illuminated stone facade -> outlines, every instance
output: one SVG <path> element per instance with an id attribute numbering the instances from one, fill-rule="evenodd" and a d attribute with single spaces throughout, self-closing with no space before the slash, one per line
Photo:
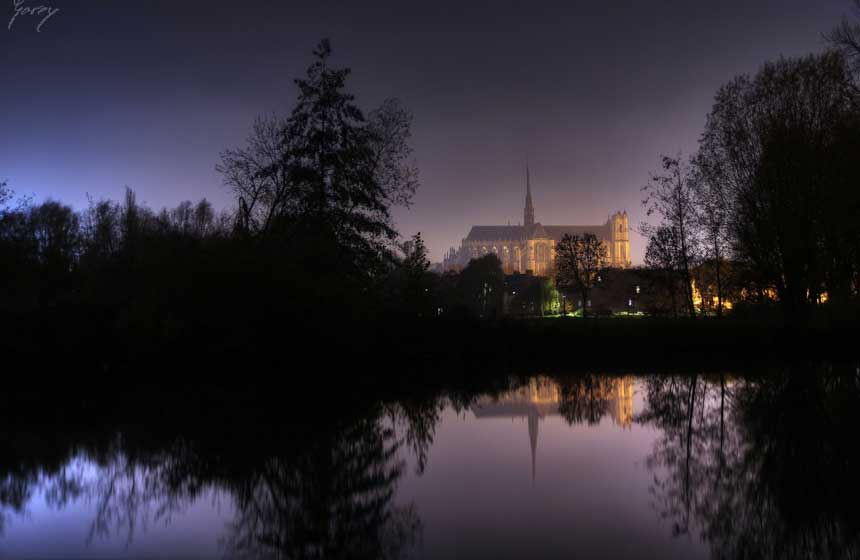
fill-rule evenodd
<path id="1" fill-rule="evenodd" d="M 473 226 L 458 250 L 450 249 L 442 264 L 445 270 L 459 270 L 466 266 L 471 259 L 494 253 L 500 258 L 505 274 L 530 273 L 539 276 L 552 276 L 555 253 L 555 245 L 566 234 L 581 236 L 586 233 L 594 233 L 607 247 L 607 266 L 625 268 L 630 267 L 629 226 L 627 212 L 616 212 L 602 225 L 585 226 L 567 225 L 544 225 L 535 222 L 529 175 L 527 169 L 527 186 L 523 225 Z"/>

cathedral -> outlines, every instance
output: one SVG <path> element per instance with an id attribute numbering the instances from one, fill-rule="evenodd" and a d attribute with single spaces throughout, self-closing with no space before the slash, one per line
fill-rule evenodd
<path id="1" fill-rule="evenodd" d="M 505 225 L 473 226 L 458 251 L 452 248 L 446 255 L 443 264 L 444 270 L 460 270 L 468 264 L 469 260 L 494 252 L 501 261 L 505 274 L 524 273 L 539 276 L 552 275 L 555 246 L 565 234 L 580 235 L 592 233 L 605 244 L 607 251 L 606 266 L 625 268 L 630 267 L 630 256 L 627 212 L 615 212 L 603 225 L 544 225 L 536 223 L 530 184 L 529 171 L 526 167 L 526 194 L 523 225 Z"/>

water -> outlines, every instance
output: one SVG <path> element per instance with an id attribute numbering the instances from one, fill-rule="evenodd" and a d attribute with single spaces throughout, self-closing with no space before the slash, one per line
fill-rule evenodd
<path id="1" fill-rule="evenodd" d="M 128 425 L 103 412 L 94 424 L 71 427 L 20 419 L 6 429 L 0 472 L 0 556 L 19 558 L 210 558 L 214 557 L 405 558 L 630 558 L 855 557 L 860 551 L 854 450 L 860 410 L 860 376 L 855 369 L 803 367 L 762 375 L 584 375 L 523 377 L 467 390 L 456 386 L 365 402 L 347 409 L 322 395 L 264 412 L 245 404 L 221 417 L 194 404 L 182 419 Z"/>

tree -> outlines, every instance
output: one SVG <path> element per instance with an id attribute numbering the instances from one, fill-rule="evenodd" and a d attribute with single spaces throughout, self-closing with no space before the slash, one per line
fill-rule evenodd
<path id="1" fill-rule="evenodd" d="M 361 272 L 378 271 L 393 257 L 391 247 L 397 236 L 389 211 L 393 205 L 408 205 L 418 185 L 416 168 L 409 162 L 411 115 L 391 98 L 366 117 L 345 87 L 350 69 L 331 67 L 331 48 L 328 40 L 322 40 L 314 52 L 315 60 L 303 78 L 294 81 L 300 90 L 296 104 L 288 119 L 271 116 L 257 119 L 246 149 L 225 151 L 217 168 L 238 199 L 238 224 L 241 230 L 253 235 L 275 236 L 279 239 L 312 239 L 334 243 L 333 254 L 344 256 L 348 262 Z"/>
<path id="2" fill-rule="evenodd" d="M 8 202 L 13 198 L 13 193 L 9 187 L 7 182 L 0 180 L 0 211 L 4 210 Z"/>
<path id="3" fill-rule="evenodd" d="M 860 76 L 860 22 L 851 20 L 844 18 L 842 22 L 828 34 L 825 34 L 825 39 L 833 45 L 851 62 L 854 73 Z M 860 0 L 853 0 L 855 17 L 860 19 Z"/>
<path id="4" fill-rule="evenodd" d="M 561 312 L 559 302 L 559 294 L 554 281 L 550 278 L 543 278 L 538 282 L 540 310 L 541 315 L 551 314 L 557 314 Z"/>
<path id="5" fill-rule="evenodd" d="M 289 185 L 283 168 L 277 165 L 283 156 L 281 145 L 283 131 L 286 127 L 286 120 L 274 114 L 258 117 L 254 123 L 245 148 L 227 150 L 221 153 L 221 160 L 215 170 L 222 174 L 224 183 L 229 186 L 237 200 L 237 229 L 243 233 L 253 235 L 267 235 L 276 216 L 287 211 Z"/>
<path id="6" fill-rule="evenodd" d="M 594 234 L 586 233 L 582 236 L 565 234 L 555 248 L 555 270 L 556 282 L 561 289 L 574 289 L 580 293 L 582 304 L 583 316 L 587 315 L 589 296 L 591 290 L 596 283 L 599 271 L 607 259 L 607 248 Z"/>
<path id="7" fill-rule="evenodd" d="M 10 208 L 14 193 L 5 182 L 0 182 L 0 267 L 5 272 L 0 275 L 0 308 L 4 311 L 23 308 L 36 299 L 33 289 L 41 283 L 39 267 L 36 256 L 35 241 L 27 208 L 24 201 Z M 6 272 L 14 270 L 14 274 Z"/>
<path id="8" fill-rule="evenodd" d="M 94 263 L 103 262 L 112 257 L 118 252 L 121 245 L 120 217 L 121 209 L 118 205 L 108 200 L 103 200 L 96 202 L 90 199 L 89 206 L 82 217 L 83 256 Z"/>
<path id="9" fill-rule="evenodd" d="M 402 304 L 405 309 L 419 316 L 428 316 L 431 311 L 432 295 L 430 291 L 430 281 L 429 272 L 430 262 L 427 257 L 427 249 L 419 232 L 400 246 L 404 256 L 399 267 L 400 276 L 402 284 Z"/>
<path id="10" fill-rule="evenodd" d="M 481 317 L 494 317 L 501 313 L 504 287 L 504 275 L 501 262 L 495 254 L 490 253 L 476 259 L 472 259 L 460 274 L 458 286 L 463 302 L 471 312 Z"/>
<path id="11" fill-rule="evenodd" d="M 643 187 L 646 197 L 643 201 L 648 217 L 657 214 L 660 218 L 660 225 L 643 224 L 641 230 L 652 240 L 660 228 L 671 232 L 672 243 L 662 243 L 661 250 L 673 250 L 677 253 L 669 259 L 679 266 L 684 286 L 685 305 L 691 318 L 695 318 L 695 310 L 693 299 L 691 271 L 698 256 L 699 242 L 697 227 L 699 221 L 696 204 L 696 193 L 698 189 L 698 177 L 689 163 L 680 161 L 681 159 L 664 156 L 662 160 L 663 174 L 652 176 L 650 183 Z"/>
<path id="12" fill-rule="evenodd" d="M 55 201 L 49 200 L 30 209 L 29 214 L 30 227 L 35 243 L 36 255 L 43 267 L 58 273 L 68 273 L 75 263 L 79 252 L 79 216 L 68 206 L 63 205 Z"/>
<path id="13" fill-rule="evenodd" d="M 401 267 L 413 277 L 417 277 L 426 273 L 430 266 L 430 262 L 427 257 L 428 252 L 419 231 L 417 234 L 413 235 L 410 241 L 404 242 L 401 246 L 404 256 Z"/>
<path id="14" fill-rule="evenodd" d="M 724 281 L 725 277 L 725 263 L 728 252 L 728 244 L 729 234 L 728 230 L 729 220 L 732 210 L 730 200 L 723 185 L 715 174 L 708 172 L 708 162 L 699 156 L 695 160 L 695 172 L 699 176 L 694 183 L 696 185 L 695 202 L 697 209 L 698 226 L 702 237 L 703 260 L 709 263 L 708 271 L 713 273 L 714 284 L 716 288 L 717 306 L 717 315 L 722 317 L 725 291 Z"/>
<path id="15" fill-rule="evenodd" d="M 755 77 L 740 76 L 719 90 L 700 142 L 698 161 L 706 172 L 708 181 L 718 182 L 730 207 L 728 230 L 734 258 L 760 273 L 776 294 L 787 315 L 804 316 L 826 291 L 832 299 L 857 296 L 858 242 L 860 235 L 855 218 L 860 207 L 856 186 L 856 154 L 860 133 L 856 94 L 845 58 L 835 51 L 799 59 L 785 59 L 764 65 Z"/>
<path id="16" fill-rule="evenodd" d="M 376 122 L 370 125 L 354 102 L 354 97 L 344 89 L 349 70 L 331 68 L 329 64 L 331 49 L 328 40 L 323 40 L 314 52 L 317 59 L 308 70 L 306 78 L 295 80 L 300 91 L 297 103 L 282 133 L 283 155 L 275 167 L 283 169 L 289 185 L 288 189 L 299 227 L 309 227 L 315 236 L 327 234 L 340 246 L 348 250 L 359 269 L 372 270 L 380 264 L 380 258 L 390 255 L 386 244 L 398 237 L 390 217 L 390 206 L 395 203 L 407 203 L 415 186 L 410 180 L 411 175 L 402 169 L 403 159 L 409 154 L 403 143 L 408 136 L 408 124 L 384 106 L 377 115 Z M 391 124 L 380 115 L 389 116 L 396 126 L 392 132 Z"/>
<path id="17" fill-rule="evenodd" d="M 244 253 L 254 255 L 243 264 L 251 274 L 266 279 L 253 287 L 254 298 L 280 303 L 285 311 L 308 318 L 321 317 L 320 308 L 337 309 L 344 321 L 348 313 L 358 318 L 379 308 L 380 285 L 392 279 L 392 269 L 397 267 L 398 234 L 391 218 L 391 208 L 398 205 L 408 206 L 418 185 L 417 171 L 410 160 L 411 115 L 395 99 L 388 100 L 365 116 L 346 87 L 350 69 L 333 67 L 329 40 L 322 40 L 314 51 L 315 59 L 303 78 L 295 80 L 299 94 L 288 118 L 271 115 L 257 119 L 246 147 L 223 152 L 217 169 L 237 199 L 235 228 Z"/>
<path id="18" fill-rule="evenodd" d="M 673 315 L 677 317 L 679 285 L 683 283 L 684 279 L 680 272 L 679 256 L 681 252 L 679 248 L 680 243 L 677 231 L 669 226 L 663 225 L 652 231 L 648 239 L 644 261 L 646 265 L 657 273 L 657 284 L 656 288 L 660 289 L 668 295 Z"/>

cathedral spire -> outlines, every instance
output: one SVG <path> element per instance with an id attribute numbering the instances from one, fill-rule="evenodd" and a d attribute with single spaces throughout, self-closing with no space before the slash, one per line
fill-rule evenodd
<path id="1" fill-rule="evenodd" d="M 534 210 L 530 186 L 530 177 L 528 160 L 527 158 L 526 167 L 526 183 L 527 189 L 524 213 L 524 225 L 527 231 L 531 229 L 534 225 Z"/>
<path id="2" fill-rule="evenodd" d="M 532 480 L 533 486 L 535 481 L 536 461 L 536 452 L 538 436 L 539 423 L 539 414 L 535 408 L 531 408 L 528 413 L 528 428 L 531 452 L 532 472 Z"/>

